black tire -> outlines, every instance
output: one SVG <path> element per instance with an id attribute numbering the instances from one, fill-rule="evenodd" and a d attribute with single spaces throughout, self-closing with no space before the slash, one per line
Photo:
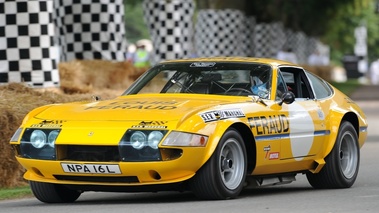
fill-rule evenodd
<path id="1" fill-rule="evenodd" d="M 69 189 L 63 185 L 47 183 L 30 181 L 30 186 L 33 193 L 36 198 L 42 202 L 47 203 L 69 203 L 73 202 L 77 200 L 81 194 L 81 192 L 74 190 Z"/>
<path id="2" fill-rule="evenodd" d="M 321 189 L 342 188 L 347 188 L 351 187 L 354 183 L 357 177 L 359 168 L 360 158 L 360 153 L 357 134 L 354 128 L 350 122 L 343 121 L 340 126 L 336 142 L 331 152 L 325 159 L 326 163 L 319 173 L 314 174 L 309 172 L 306 176 L 309 182 L 313 188 Z"/>
<path id="3" fill-rule="evenodd" d="M 198 198 L 211 200 L 222 199 L 236 198 L 240 193 L 243 188 L 246 176 L 247 164 L 246 149 L 242 138 L 236 130 L 231 128 L 223 135 L 214 153 L 205 165 L 201 168 L 190 182 L 191 189 Z"/>

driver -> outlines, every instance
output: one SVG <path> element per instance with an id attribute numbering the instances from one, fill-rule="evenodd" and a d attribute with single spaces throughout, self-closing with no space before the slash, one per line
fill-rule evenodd
<path id="1" fill-rule="evenodd" d="M 265 99 L 269 98 L 268 82 L 267 75 L 268 77 L 268 73 L 261 73 L 260 77 L 250 75 L 251 86 L 251 90 L 253 94 Z M 264 72 L 266 72 L 265 70 Z"/>
<path id="2" fill-rule="evenodd" d="M 267 89 L 267 83 L 263 83 L 261 84 L 252 86 L 251 89 L 254 95 L 256 95 L 262 98 L 263 98 L 267 99 L 269 94 L 268 90 Z"/>

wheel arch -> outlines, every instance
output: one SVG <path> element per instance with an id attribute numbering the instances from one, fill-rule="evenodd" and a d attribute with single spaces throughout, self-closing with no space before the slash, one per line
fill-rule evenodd
<path id="1" fill-rule="evenodd" d="M 358 117 L 355 113 L 351 112 L 347 112 L 343 117 L 341 123 L 344 121 L 349 121 L 353 126 L 357 134 L 357 135 L 359 139 L 359 122 Z"/>
<path id="2" fill-rule="evenodd" d="M 325 157 L 330 153 L 335 143 L 337 138 L 338 132 L 342 123 L 345 121 L 346 121 L 350 122 L 353 126 L 357 134 L 357 135 L 359 139 L 359 123 L 358 116 L 353 112 L 347 112 L 344 114 L 339 114 L 339 115 L 332 118 L 331 121 L 332 119 L 331 127 L 335 126 L 338 126 L 338 130 L 337 128 L 334 132 L 332 128 L 331 128 L 332 130 L 331 135 L 330 142 L 326 149 Z"/>
<path id="3" fill-rule="evenodd" d="M 256 146 L 253 134 L 252 133 L 250 128 L 246 125 L 242 123 L 235 123 L 228 128 L 232 128 L 231 127 L 237 130 L 243 139 L 246 150 L 247 160 L 247 173 L 248 175 L 251 174 L 254 169 L 256 165 Z"/>

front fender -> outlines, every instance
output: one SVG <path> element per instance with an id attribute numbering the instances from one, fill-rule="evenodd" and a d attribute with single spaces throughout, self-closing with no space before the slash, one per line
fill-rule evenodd
<path id="1" fill-rule="evenodd" d="M 21 126 L 24 126 L 27 122 L 27 121 L 36 116 L 40 113 L 54 105 L 44 105 L 46 106 L 42 106 L 34 109 L 27 114 L 24 118 L 21 124 Z"/>
<path id="2" fill-rule="evenodd" d="M 229 128 L 237 124 L 246 125 L 246 123 L 239 119 L 234 119 L 236 120 L 226 120 L 218 122 L 215 123 L 214 130 L 209 136 L 206 155 L 205 155 L 203 164 L 205 164 L 209 159 L 215 151 L 222 137 Z M 247 126 L 246 126 L 247 128 L 249 127 Z"/>

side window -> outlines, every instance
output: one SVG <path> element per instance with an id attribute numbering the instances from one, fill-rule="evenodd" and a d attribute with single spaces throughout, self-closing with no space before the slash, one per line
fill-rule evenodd
<path id="1" fill-rule="evenodd" d="M 276 100 L 280 100 L 283 94 L 287 91 L 287 87 L 280 72 L 278 72 L 277 79 L 277 85 L 276 96 Z"/>
<path id="2" fill-rule="evenodd" d="M 330 86 L 323 80 L 311 73 L 306 72 L 308 73 L 306 73 L 313 87 L 314 92 L 317 99 L 320 99 L 328 97 L 332 95 L 333 93 L 333 92 Z"/>
<path id="3" fill-rule="evenodd" d="M 312 88 L 305 73 L 303 69 L 301 69 L 293 67 L 281 67 L 280 70 L 288 90 L 294 93 L 294 94 L 296 98 L 309 99 L 313 99 L 314 97 L 312 90 Z"/>

